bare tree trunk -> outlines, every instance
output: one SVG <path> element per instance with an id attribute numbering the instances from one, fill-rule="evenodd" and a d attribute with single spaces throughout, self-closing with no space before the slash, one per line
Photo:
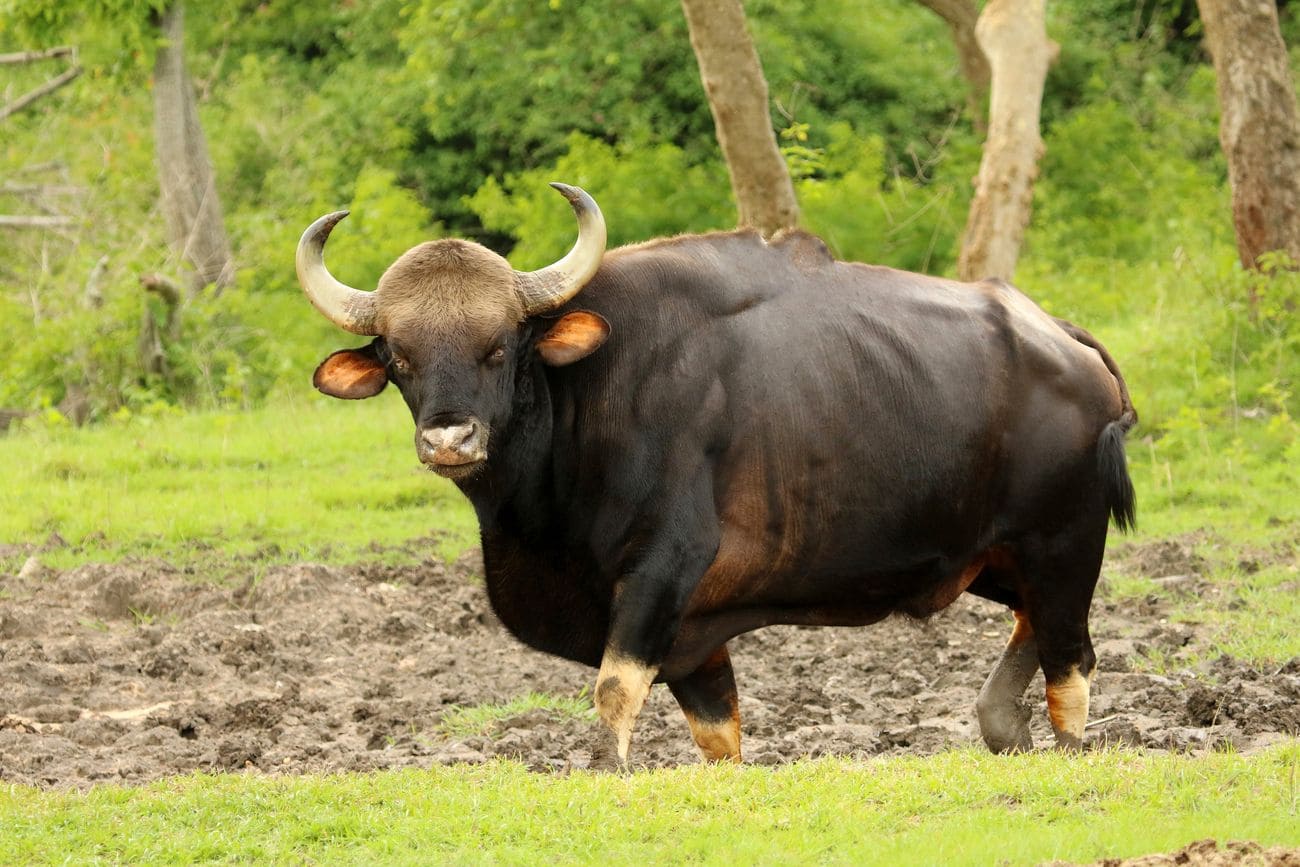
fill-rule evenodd
<path id="1" fill-rule="evenodd" d="M 160 26 L 164 40 L 157 53 L 154 72 L 155 141 L 159 172 L 162 210 L 166 220 L 170 244 L 182 267 L 194 269 L 185 275 L 192 295 L 212 283 L 220 290 L 233 278 L 233 263 L 205 138 L 199 121 L 193 87 L 184 64 L 184 4 L 177 0 L 160 17 Z"/>
<path id="2" fill-rule="evenodd" d="M 1046 37 L 1044 0 L 989 0 L 976 25 L 976 36 L 992 67 L 989 127 L 958 264 L 959 277 L 968 281 L 992 276 L 1010 280 L 1014 272 L 1025 227 L 1030 219 L 1033 186 L 1043 148 L 1039 127 L 1042 94 L 1047 71 L 1059 48 Z"/>
<path id="3" fill-rule="evenodd" d="M 691 40 L 737 202 L 740 226 L 754 226 L 765 236 L 798 224 L 800 214 L 788 169 L 780 153 L 772 127 L 767 84 L 747 26 L 740 0 L 682 0 Z"/>
<path id="4" fill-rule="evenodd" d="M 1240 260 L 1246 268 L 1256 268 L 1261 253 L 1282 249 L 1295 261 L 1300 263 L 1300 125 L 1286 47 L 1280 33 L 1276 6 L 1269 0 L 1197 0 L 1214 63 L 1221 116 L 1220 141 L 1228 163 L 1235 230 Z"/>
<path id="5" fill-rule="evenodd" d="M 977 40 L 975 30 L 979 12 L 973 0 L 918 0 L 921 4 L 927 7 L 948 24 L 957 51 L 960 71 L 967 84 L 967 103 L 973 126 L 977 133 L 985 134 L 987 130 L 984 108 L 984 101 L 989 92 L 991 76 L 989 62 Z"/>

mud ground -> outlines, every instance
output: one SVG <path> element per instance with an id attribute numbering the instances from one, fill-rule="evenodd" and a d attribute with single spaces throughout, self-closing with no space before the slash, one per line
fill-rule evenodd
<path id="1" fill-rule="evenodd" d="M 94 564 L 57 572 L 40 565 L 41 551 L 34 548 L 18 574 L 0 574 L 0 780 L 46 787 L 84 787 L 103 782 L 135 783 L 195 770 L 282 773 L 350 771 L 515 758 L 540 771 L 614 767 L 613 740 L 593 719 L 533 709 L 468 736 L 448 735 L 442 721 L 453 707 L 500 702 L 533 692 L 575 697 L 592 685 L 594 671 L 526 649 L 508 634 L 490 612 L 473 552 L 450 566 L 430 560 L 415 566 L 226 563 L 186 569 L 158 561 Z M 965 596 L 926 623 L 897 618 L 863 629 L 778 627 L 739 637 L 730 645 L 739 685 L 746 761 L 770 765 L 820 755 L 929 754 L 979 741 L 973 713 L 976 693 L 1009 635 L 1011 620 L 1004 608 Z M 1179 667 L 1165 675 L 1133 670 L 1142 656 L 1187 660 L 1206 638 L 1193 626 L 1171 620 L 1168 593 L 1142 599 L 1094 604 L 1092 630 L 1099 658 L 1087 744 L 1125 743 L 1161 750 L 1258 749 L 1300 730 L 1300 659 L 1264 671 L 1232 659 Z M 652 768 L 698 761 L 685 723 L 666 689 L 657 686 L 638 721 L 632 763 Z M 1122 563 L 1172 592 L 1212 593 L 1187 540 L 1118 549 Z M 1030 690 L 1038 745 L 1050 744 L 1040 678 Z"/>

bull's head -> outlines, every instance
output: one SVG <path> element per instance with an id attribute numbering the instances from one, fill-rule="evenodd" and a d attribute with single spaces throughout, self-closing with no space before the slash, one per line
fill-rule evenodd
<path id="1" fill-rule="evenodd" d="M 399 388 L 415 419 L 417 456 L 434 471 L 454 479 L 467 479 L 485 464 L 493 432 L 509 423 L 521 366 L 533 364 L 532 353 L 547 365 L 566 365 L 589 355 L 607 339 L 610 325 L 598 314 L 575 310 L 556 320 L 533 319 L 570 301 L 598 270 L 606 245 L 606 229 L 599 207 L 583 189 L 552 183 L 571 203 L 579 223 L 579 237 L 570 252 L 556 263 L 534 272 L 516 272 L 502 257 L 473 242 L 451 239 L 430 241 L 410 249 L 387 269 L 374 292 L 358 291 L 334 279 L 324 264 L 323 247 L 333 227 L 349 212 L 341 211 L 318 218 L 303 234 L 296 253 L 297 276 L 310 300 L 329 320 L 352 333 L 376 337 L 368 346 L 332 353 L 316 370 L 313 381 L 318 390 L 338 398 L 357 399 L 378 395 L 391 379 Z"/>

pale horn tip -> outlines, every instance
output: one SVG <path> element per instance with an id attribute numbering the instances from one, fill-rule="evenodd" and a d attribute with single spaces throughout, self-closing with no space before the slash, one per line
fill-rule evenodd
<path id="1" fill-rule="evenodd" d="M 301 243 L 313 242 L 322 246 L 336 225 L 350 214 L 350 210 L 340 210 L 320 217 L 311 224 L 304 232 L 301 239 Z"/>
<path id="2" fill-rule="evenodd" d="M 550 186 L 562 194 L 570 203 L 574 210 L 580 214 L 587 211 L 599 210 L 594 200 L 586 191 L 579 187 L 559 182 L 550 182 Z"/>

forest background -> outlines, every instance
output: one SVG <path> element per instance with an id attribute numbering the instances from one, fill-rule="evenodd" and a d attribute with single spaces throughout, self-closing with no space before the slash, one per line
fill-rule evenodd
<path id="1" fill-rule="evenodd" d="M 346 206 L 354 214 L 329 248 L 331 268 L 349 284 L 370 287 L 397 254 L 423 239 L 453 235 L 480 240 L 526 269 L 554 260 L 570 245 L 573 226 L 546 181 L 584 185 L 606 210 L 613 244 L 735 225 L 731 192 L 681 11 L 675 4 L 412 0 L 327 4 L 189 2 L 185 45 L 236 269 L 229 285 L 183 296 L 175 309 L 140 283 L 144 274 L 179 275 L 160 209 L 152 130 L 152 75 L 161 37 L 148 2 L 116 0 L 92 4 L 19 4 L 0 17 L 0 43 L 14 50 L 72 44 L 85 74 L 0 125 L 0 214 L 62 215 L 61 225 L 0 229 L 0 324 L 13 338 L 0 360 L 0 408 L 27 415 L 27 424 L 96 421 L 181 407 L 258 404 L 281 388 L 302 389 L 333 329 L 303 301 L 291 264 L 298 233 L 319 214 Z M 1048 32 L 1061 49 L 1048 74 L 1041 114 L 1045 149 L 1015 281 L 1050 311 L 1094 328 L 1112 347 L 1131 383 L 1146 433 L 1162 441 L 1175 433 L 1199 449 L 1205 428 L 1268 428 L 1265 450 L 1293 449 L 1297 367 L 1294 275 L 1243 271 L 1235 262 L 1227 172 L 1219 143 L 1214 77 L 1194 4 L 1059 0 L 1048 5 Z M 948 29 L 937 16 L 913 0 L 834 2 L 751 2 L 745 7 L 770 89 L 777 138 L 794 180 L 804 223 L 842 257 L 939 274 L 953 274 L 982 146 Z M 5 67 L 5 103 L 60 71 L 53 61 Z M 1300 19 L 1293 5 L 1280 9 L 1283 35 L 1297 66 Z"/>

